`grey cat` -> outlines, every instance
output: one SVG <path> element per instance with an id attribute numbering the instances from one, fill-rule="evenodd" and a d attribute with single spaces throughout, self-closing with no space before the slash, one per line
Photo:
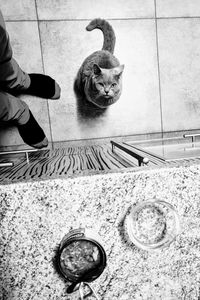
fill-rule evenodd
<path id="1" fill-rule="evenodd" d="M 93 53 L 85 59 L 82 65 L 79 70 L 75 84 L 77 90 L 83 94 L 88 101 L 93 103 L 96 106 L 100 108 L 105 108 L 114 103 L 118 100 L 121 94 L 122 88 L 122 73 L 125 65 L 120 65 L 119 61 L 113 54 L 116 40 L 114 31 L 112 27 L 106 20 L 102 19 L 93 19 L 86 28 L 86 30 L 91 31 L 96 28 L 100 29 L 103 33 L 104 37 L 104 41 L 102 50 Z"/>

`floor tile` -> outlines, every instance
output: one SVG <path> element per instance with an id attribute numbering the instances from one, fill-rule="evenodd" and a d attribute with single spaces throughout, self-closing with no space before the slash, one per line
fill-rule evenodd
<path id="1" fill-rule="evenodd" d="M 154 0 L 142 0 L 144 1 L 136 0 L 120 0 L 116 1 L 112 0 L 109 1 L 105 0 L 98 1 L 94 0 L 86 0 L 82 1 L 76 0 L 71 1 L 59 0 L 42 0 L 44 1 L 37 0 L 38 14 L 40 19 L 44 20 L 53 19 L 90 19 L 99 17 L 104 18 L 127 18 L 150 17 L 154 17 Z"/>
<path id="2" fill-rule="evenodd" d="M 85 58 L 94 51 L 101 49 L 103 40 L 101 32 L 97 29 L 92 32 L 87 32 L 84 27 L 89 23 L 85 21 L 41 22 L 40 25 L 43 53 L 44 57 L 45 72 L 51 75 L 55 75 L 62 88 L 62 98 L 57 102 L 49 102 L 51 124 L 53 136 L 53 141 L 59 141 L 89 138 L 93 138 L 131 134 L 157 132 L 161 131 L 160 118 L 160 111 L 158 86 L 156 45 L 155 36 L 155 25 L 153 20 L 116 21 L 111 22 L 116 34 L 116 44 L 115 55 L 119 58 L 120 62 L 125 64 L 122 95 L 119 101 L 108 108 L 108 110 L 95 118 L 90 116 L 86 118 L 78 108 L 75 95 L 73 89 L 73 85 L 78 69 Z"/>
<path id="3" fill-rule="evenodd" d="M 1 0 L 1 9 L 4 16 L 5 20 L 35 20 L 37 19 L 36 15 L 36 11 L 35 0 L 22 0 L 18 1 L 14 0 Z"/>
<path id="4" fill-rule="evenodd" d="M 187 130 L 199 128 L 200 94 L 200 25 L 200 19 L 174 19 L 172 20 L 158 20 L 158 30 L 159 52 L 160 63 L 161 85 L 162 105 L 163 113 L 164 131 Z"/>
<path id="5" fill-rule="evenodd" d="M 189 17 L 200 16 L 200 5 L 199 0 L 179 0 L 173 1 L 175 0 L 156 0 L 157 14 L 158 17 Z"/>
<path id="6" fill-rule="evenodd" d="M 12 46 L 13 50 L 13 55 L 23 70 L 29 73 L 36 72 L 41 73 L 43 72 L 41 54 L 37 22 L 7 22 L 7 30 L 9 33 Z M 31 96 L 20 96 L 29 106 L 35 117 L 43 128 L 48 138 L 50 139 L 50 133 L 49 118 L 48 113 L 47 100 L 38 98 Z M 7 130 L 0 130 L 0 146 L 6 146 L 22 144 L 23 143 L 15 128 L 11 128 Z M 23 35 L 21 34 L 23 31 Z"/>

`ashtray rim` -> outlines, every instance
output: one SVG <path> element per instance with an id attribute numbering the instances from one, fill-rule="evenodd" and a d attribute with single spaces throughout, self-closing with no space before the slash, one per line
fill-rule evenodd
<path id="1" fill-rule="evenodd" d="M 149 199 L 147 200 L 142 202 L 131 207 L 126 217 L 126 225 L 129 238 L 131 241 L 133 243 L 138 247 L 145 250 L 150 250 L 157 249 L 170 244 L 179 232 L 180 230 L 180 223 L 178 214 L 173 205 L 163 200 L 153 199 Z M 173 234 L 168 232 L 164 238 L 159 241 L 155 243 L 146 243 L 142 241 L 133 233 L 133 229 L 134 223 L 132 215 L 135 214 L 135 215 L 142 209 L 148 205 L 154 205 L 158 207 L 162 205 L 163 206 L 169 209 L 173 214 L 175 226 L 174 231 L 175 231 Z"/>

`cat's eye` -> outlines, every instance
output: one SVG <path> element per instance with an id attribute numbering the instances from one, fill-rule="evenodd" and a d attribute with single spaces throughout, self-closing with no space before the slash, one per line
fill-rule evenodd
<path id="1" fill-rule="evenodd" d="M 105 85 L 103 83 L 99 82 L 98 84 L 103 87 Z"/>
<path id="2" fill-rule="evenodd" d="M 112 83 L 111 87 L 115 87 L 117 84 L 116 83 Z"/>

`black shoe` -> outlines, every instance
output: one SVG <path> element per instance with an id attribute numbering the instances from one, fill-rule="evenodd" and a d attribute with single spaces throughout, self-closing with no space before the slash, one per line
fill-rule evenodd
<path id="1" fill-rule="evenodd" d="M 18 129 L 19 133 L 25 143 L 32 147 L 39 149 L 43 148 L 48 146 L 48 141 L 45 135 L 43 130 L 37 122 L 31 112 L 30 110 L 30 117 L 26 124 L 16 126 L 18 127 Z"/>
<path id="2" fill-rule="evenodd" d="M 29 87 L 25 90 L 23 90 L 23 93 L 36 96 L 43 98 L 52 99 L 58 99 L 60 96 L 60 88 L 56 81 L 49 76 L 43 74 L 39 74 L 31 73 L 33 74 L 28 74 L 30 77 L 31 82 Z"/>

